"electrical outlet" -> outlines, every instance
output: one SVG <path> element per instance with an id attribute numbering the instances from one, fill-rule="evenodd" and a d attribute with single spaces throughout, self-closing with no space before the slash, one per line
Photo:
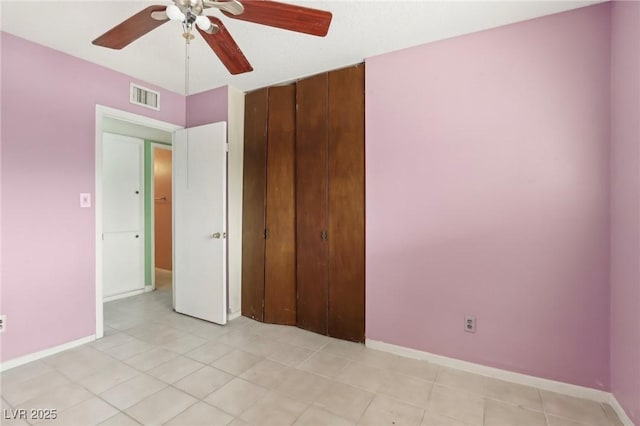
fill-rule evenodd
<path id="1" fill-rule="evenodd" d="M 476 332 L 476 317 L 474 316 L 465 316 L 464 330 L 467 332 L 474 333 Z"/>
<path id="2" fill-rule="evenodd" d="M 4 332 L 6 329 L 6 325 L 7 325 L 6 321 L 7 321 L 6 315 L 0 315 L 0 333 Z"/>

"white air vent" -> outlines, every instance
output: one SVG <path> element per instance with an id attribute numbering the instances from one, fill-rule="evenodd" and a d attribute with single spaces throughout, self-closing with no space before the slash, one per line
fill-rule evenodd
<path id="1" fill-rule="evenodd" d="M 156 110 L 160 110 L 160 96 L 159 92 L 154 91 L 135 84 L 131 83 L 130 88 L 130 103 L 142 106 Z"/>

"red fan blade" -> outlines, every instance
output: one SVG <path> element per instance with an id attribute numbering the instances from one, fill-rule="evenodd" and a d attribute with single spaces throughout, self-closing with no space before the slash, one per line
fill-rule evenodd
<path id="1" fill-rule="evenodd" d="M 212 34 L 202 30 L 196 26 L 199 32 L 207 43 L 219 58 L 232 75 L 253 71 L 252 67 L 234 40 L 221 21 L 214 17 L 208 16 L 209 20 L 218 27 L 218 31 Z"/>
<path id="2" fill-rule="evenodd" d="M 93 41 L 92 44 L 113 49 L 121 49 L 169 20 L 168 18 L 164 19 L 155 19 L 151 16 L 153 12 L 164 12 L 167 6 L 156 5 L 149 7 L 134 15 L 105 33 Z"/>
<path id="3" fill-rule="evenodd" d="M 266 0 L 240 0 L 244 8 L 244 12 L 238 16 L 225 11 L 221 11 L 228 17 L 283 29 L 324 37 L 328 32 L 332 17 L 330 12 L 305 7 Z"/>

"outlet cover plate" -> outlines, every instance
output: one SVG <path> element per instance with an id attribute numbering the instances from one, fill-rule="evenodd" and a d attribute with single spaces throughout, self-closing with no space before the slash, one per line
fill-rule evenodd
<path id="1" fill-rule="evenodd" d="M 468 315 L 466 316 L 465 317 L 464 330 L 467 332 L 471 333 L 475 333 L 476 331 L 476 318 L 477 317 Z"/>

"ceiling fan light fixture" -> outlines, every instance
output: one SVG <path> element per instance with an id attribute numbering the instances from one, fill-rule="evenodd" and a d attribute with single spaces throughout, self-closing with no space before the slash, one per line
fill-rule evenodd
<path id="1" fill-rule="evenodd" d="M 211 28 L 212 24 L 208 17 L 204 15 L 201 15 L 196 18 L 196 25 L 203 31 L 207 31 Z"/>
<path id="2" fill-rule="evenodd" d="M 185 17 L 184 13 L 181 11 L 179 7 L 174 4 L 170 4 L 172 5 L 167 6 L 166 11 L 167 17 L 171 20 L 180 21 L 184 21 Z"/>

